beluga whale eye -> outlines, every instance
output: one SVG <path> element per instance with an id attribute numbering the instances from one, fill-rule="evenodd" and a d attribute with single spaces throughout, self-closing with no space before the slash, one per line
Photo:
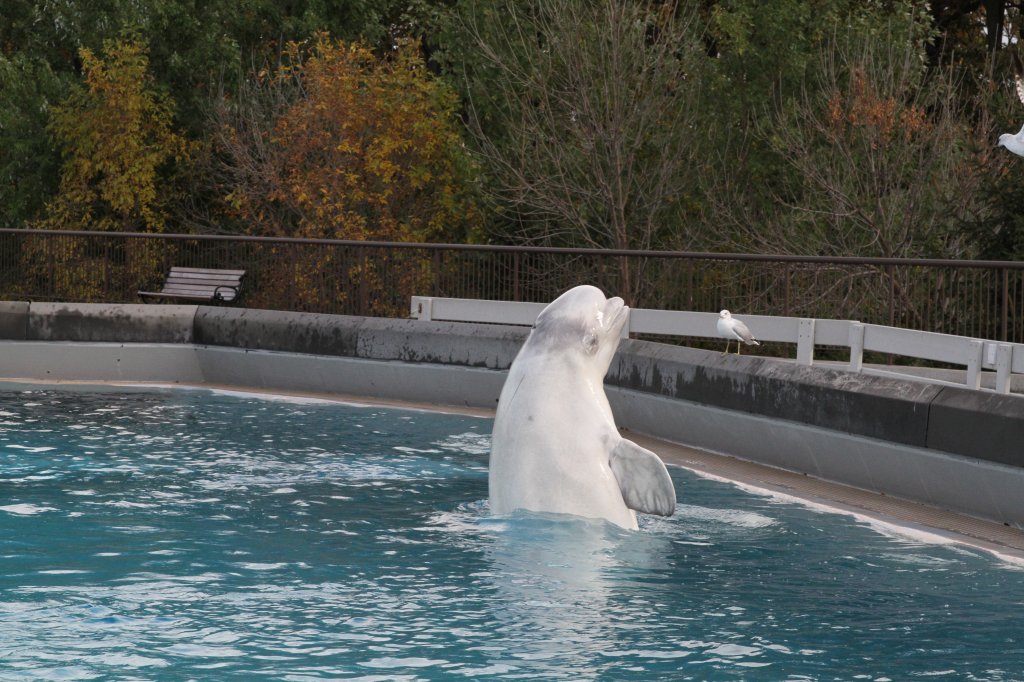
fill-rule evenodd
<path id="1" fill-rule="evenodd" d="M 589 354 L 595 354 L 599 346 L 599 340 L 596 334 L 589 330 L 583 337 L 583 342 L 584 350 Z"/>

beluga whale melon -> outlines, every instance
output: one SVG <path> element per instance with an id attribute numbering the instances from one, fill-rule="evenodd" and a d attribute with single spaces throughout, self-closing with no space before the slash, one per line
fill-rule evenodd
<path id="1" fill-rule="evenodd" d="M 511 366 L 500 396 L 493 428 L 489 470 L 489 502 L 492 513 L 503 515 L 518 510 L 567 514 L 607 520 L 626 529 L 637 529 L 636 511 L 667 516 L 673 515 L 676 504 L 675 490 L 664 464 L 656 454 L 620 436 L 602 384 L 628 318 L 628 308 L 620 297 L 606 298 L 599 288 L 585 285 L 570 289 L 544 308 Z"/>

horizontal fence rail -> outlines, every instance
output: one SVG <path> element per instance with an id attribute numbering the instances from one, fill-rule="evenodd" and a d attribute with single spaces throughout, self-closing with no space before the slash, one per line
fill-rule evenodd
<path id="1" fill-rule="evenodd" d="M 980 390 L 982 369 L 996 370 L 995 392 L 1010 393 L 1012 374 L 1024 374 L 1024 345 L 861 323 L 857 321 L 745 315 L 744 321 L 761 341 L 795 344 L 797 364 L 812 365 L 816 346 L 844 346 L 850 350 L 849 370 L 945 384 L 954 383 L 888 370 L 864 368 L 863 352 L 874 351 L 965 367 L 965 381 L 956 385 Z M 413 296 L 410 300 L 410 314 L 415 319 L 518 325 L 531 326 L 546 304 Z M 623 336 L 634 334 L 720 339 L 716 327 L 719 315 L 714 313 L 641 309 L 631 308 Z"/>
<path id="2" fill-rule="evenodd" d="M 588 283 L 624 298 L 633 308 L 716 312 L 724 307 L 738 314 L 815 319 L 855 319 L 865 323 L 1016 343 L 1024 343 L 1024 262 L 827 257 L 408 243 L 234 236 L 0 229 L 0 297 L 5 299 L 93 302 L 136 302 L 140 291 L 154 291 L 173 266 L 246 270 L 237 305 L 256 308 L 359 315 L 405 316 L 411 295 L 546 303 L 575 284 Z"/>

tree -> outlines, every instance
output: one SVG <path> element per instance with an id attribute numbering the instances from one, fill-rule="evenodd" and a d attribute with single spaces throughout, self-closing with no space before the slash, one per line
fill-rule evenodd
<path id="1" fill-rule="evenodd" d="M 482 165 L 489 171 L 489 195 L 495 210 L 506 216 L 505 239 L 542 244 L 621 249 L 649 249 L 664 242 L 667 226 L 676 223 L 697 167 L 694 122 L 703 53 L 692 10 L 674 3 L 621 2 L 616 0 L 507 1 L 498 3 L 468 1 L 462 8 L 462 21 L 478 57 L 457 67 L 469 82 L 469 127 Z M 608 286 L 629 301 L 639 298 L 646 283 L 643 271 L 632 270 L 624 257 Z"/>
<path id="2" fill-rule="evenodd" d="M 131 36 L 146 47 L 153 87 L 174 103 L 176 128 L 193 140 L 205 140 L 211 133 L 208 127 L 211 104 L 222 91 L 235 91 L 252 66 L 276 62 L 289 41 L 304 41 L 320 30 L 348 40 L 363 39 L 380 51 L 389 51 L 399 37 L 426 35 L 451 0 L 292 0 L 284 3 L 273 0 L 204 0 L 93 0 L 86 2 L 23 0 L 4 0 L 0 36 L 0 212 L 6 225 L 20 226 L 34 222 L 58 190 L 56 170 L 61 156 L 47 133 L 50 111 L 68 96 L 82 74 L 81 48 L 102 55 L 105 42 Z M 190 184 L 195 190 L 167 209 L 192 229 L 214 230 L 222 220 L 208 191 L 207 166 L 195 166 Z"/>
<path id="3" fill-rule="evenodd" d="M 361 45 L 332 41 L 321 35 L 307 57 L 296 43 L 289 46 L 287 64 L 275 74 L 255 74 L 257 84 L 244 91 L 249 101 L 223 102 L 218 114 L 221 121 L 219 144 L 226 158 L 227 199 L 241 218 L 257 227 L 265 235 L 421 241 L 443 238 L 464 239 L 472 234 L 479 219 L 471 194 L 470 167 L 464 154 L 455 115 L 457 101 L 453 90 L 427 72 L 414 42 L 403 43 L 383 60 Z"/>
<path id="4" fill-rule="evenodd" d="M 172 128 L 173 102 L 158 92 L 149 71 L 146 50 L 141 44 L 131 41 L 106 42 L 102 58 L 86 48 L 81 49 L 85 85 L 54 110 L 50 130 L 64 152 L 59 194 L 48 206 L 48 215 L 43 224 L 48 227 L 131 231 L 163 231 L 167 216 L 168 184 L 162 173 L 174 164 L 188 161 L 189 143 Z"/>
<path id="5" fill-rule="evenodd" d="M 20 227 L 26 218 L 38 215 L 58 186 L 59 158 L 46 131 L 51 106 L 64 97 L 68 85 L 67 80 L 54 72 L 45 61 L 16 53 L 10 58 L 0 55 L 0 225 L 7 227 Z"/>
<path id="6" fill-rule="evenodd" d="M 418 241 L 475 239 L 480 219 L 473 192 L 473 169 L 464 150 L 455 113 L 458 100 L 453 90 L 427 71 L 415 41 L 403 42 L 381 59 L 364 46 L 319 37 L 306 54 L 294 43 L 287 48 L 283 67 L 274 72 L 256 73 L 235 101 L 225 99 L 219 109 L 218 156 L 223 160 L 218 171 L 226 204 L 239 222 L 264 235 L 365 240 Z M 281 272 L 274 276 L 298 281 L 306 301 L 326 297 L 343 300 L 353 288 L 349 280 L 372 279 L 377 268 L 387 264 L 366 262 L 340 269 L 329 252 L 309 253 L 290 273 Z M 418 264 L 406 264 L 412 276 L 427 275 Z"/>
<path id="7" fill-rule="evenodd" d="M 964 97 L 955 72 L 947 67 L 927 69 L 924 52 L 927 25 L 913 20 L 893 23 L 888 31 L 878 32 L 853 24 L 853 30 L 838 30 L 822 49 L 818 76 L 791 106 L 778 106 L 759 132 L 792 170 L 795 181 L 786 193 L 775 192 L 774 210 L 754 214 L 755 204 L 744 199 L 744 189 L 725 185 L 718 194 L 717 215 L 737 244 L 760 252 L 810 255 L 955 258 L 970 257 L 975 252 L 962 227 L 984 210 L 980 191 L 986 177 L 988 125 L 971 119 L 981 110 Z M 845 311 L 832 309 L 832 316 L 855 315 L 895 293 L 912 309 L 915 298 L 929 293 L 914 291 L 913 275 L 904 269 L 902 278 L 888 269 L 868 269 L 833 284 L 829 292 L 817 285 L 803 286 L 807 306 L 824 294 L 840 293 L 849 305 Z M 921 324 L 920 320 L 908 319 L 907 324 Z"/>
<path id="8" fill-rule="evenodd" d="M 860 37 L 847 44 L 833 41 L 823 55 L 824 68 L 816 91 L 806 93 L 791 112 L 779 112 L 770 131 L 776 147 L 805 183 L 797 205 L 782 198 L 797 214 L 794 230 L 761 235 L 761 244 L 790 252 L 873 255 L 885 257 L 958 257 L 968 253 L 958 226 L 974 212 L 981 177 L 978 152 L 984 144 L 968 117 L 968 102 L 959 95 L 955 74 L 947 68 L 928 72 L 921 64 L 921 49 L 912 42 L 880 41 L 872 37 Z"/>

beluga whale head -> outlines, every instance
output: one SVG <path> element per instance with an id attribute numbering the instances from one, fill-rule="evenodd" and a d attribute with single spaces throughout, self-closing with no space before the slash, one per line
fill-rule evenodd
<path id="1" fill-rule="evenodd" d="M 489 469 L 489 500 L 492 513 L 505 514 L 518 510 L 566 514 L 607 520 L 626 528 L 637 529 L 636 511 L 669 516 L 675 511 L 675 490 L 665 467 L 657 455 L 620 436 L 602 384 L 621 338 L 630 311 L 619 297 L 608 298 L 596 287 L 584 285 L 568 290 L 544 308 L 511 366 L 500 396 L 494 424 Z"/>
<path id="2" fill-rule="evenodd" d="M 534 330 L 527 342 L 541 350 L 558 354 L 567 362 L 577 359 L 581 365 L 598 372 L 602 378 L 610 366 L 628 319 L 629 309 L 619 297 L 606 298 L 599 288 L 588 285 L 581 285 L 569 290 L 550 303 L 539 315 L 534 325 Z"/>

